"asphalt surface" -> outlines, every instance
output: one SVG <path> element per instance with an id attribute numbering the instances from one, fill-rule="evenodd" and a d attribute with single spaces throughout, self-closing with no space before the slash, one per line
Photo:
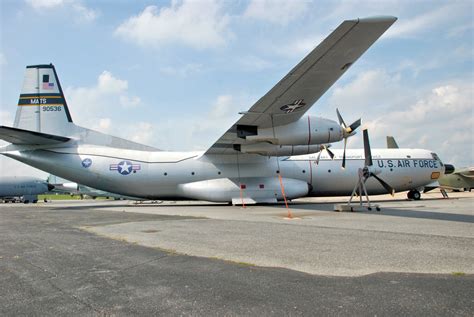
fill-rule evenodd
<path id="1" fill-rule="evenodd" d="M 236 316 L 241 315 L 324 315 L 359 316 L 376 315 L 395 316 L 406 315 L 429 316 L 472 316 L 474 312 L 474 275 L 461 273 L 443 274 L 379 273 L 360 276 L 339 277 L 309 274 L 288 269 L 261 267 L 215 259 L 185 255 L 93 234 L 84 228 L 98 228 L 133 223 L 162 223 L 167 226 L 206 219 L 183 216 L 121 211 L 120 205 L 110 211 L 102 205 L 82 206 L 78 204 L 71 207 L 52 204 L 40 206 L 10 205 L 0 207 L 0 316 L 85 315 L 89 316 L 164 315 Z M 153 227 L 143 230 L 145 234 L 155 234 Z"/>
<path id="2" fill-rule="evenodd" d="M 189 202 L 136 205 L 120 204 L 116 206 L 109 204 L 102 206 L 103 210 L 192 217 L 181 221 L 166 220 L 126 223 L 87 227 L 82 229 L 107 237 L 145 246 L 170 250 L 183 254 L 248 263 L 260 266 L 285 268 L 318 275 L 341 276 L 360 276 L 379 272 L 444 273 L 461 272 L 474 275 L 474 196 L 446 199 L 431 198 L 427 196 L 423 201 L 409 201 L 398 198 L 379 202 L 383 211 L 338 213 L 333 211 L 333 204 L 325 201 L 310 199 L 299 200 L 291 205 L 293 220 L 284 219 L 286 215 L 284 205 L 250 206 L 243 208 L 197 202 Z"/>

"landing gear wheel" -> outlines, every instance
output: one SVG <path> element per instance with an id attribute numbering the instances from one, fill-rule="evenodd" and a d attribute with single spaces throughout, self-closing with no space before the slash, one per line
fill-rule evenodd
<path id="1" fill-rule="evenodd" d="M 413 199 L 415 200 L 419 200 L 421 199 L 421 195 L 419 191 L 418 190 L 414 190 L 412 194 Z"/>
<path id="2" fill-rule="evenodd" d="M 407 194 L 408 199 L 419 200 L 421 199 L 421 195 L 419 191 L 417 190 L 410 190 Z"/>

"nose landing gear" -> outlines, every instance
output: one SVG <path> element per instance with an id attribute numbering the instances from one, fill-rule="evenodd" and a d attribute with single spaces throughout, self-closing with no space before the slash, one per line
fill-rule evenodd
<path id="1" fill-rule="evenodd" d="M 407 196 L 408 199 L 419 200 L 421 199 L 421 195 L 419 191 L 415 189 L 408 191 Z"/>

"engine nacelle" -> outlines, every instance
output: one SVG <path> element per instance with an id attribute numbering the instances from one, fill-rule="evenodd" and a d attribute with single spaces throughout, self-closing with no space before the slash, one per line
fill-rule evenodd
<path id="1" fill-rule="evenodd" d="M 321 150 L 321 145 L 276 145 L 268 143 L 261 143 L 252 144 L 234 145 L 234 148 L 242 153 L 253 154 L 257 154 L 267 156 L 286 156 L 301 155 L 317 153 Z"/>
<path id="2" fill-rule="evenodd" d="M 201 200 L 224 202 L 230 202 L 234 199 L 240 199 L 241 195 L 245 199 L 249 198 L 256 202 L 267 202 L 272 199 L 283 200 L 279 179 L 276 177 L 242 178 L 239 182 L 231 180 L 227 178 L 207 180 L 183 184 L 179 185 L 180 194 L 184 197 Z M 287 199 L 292 199 L 306 196 L 310 189 L 309 184 L 300 180 L 289 178 L 282 178 L 282 182 L 285 189 L 285 194 Z"/>
<path id="3" fill-rule="evenodd" d="M 266 142 L 277 145 L 316 145 L 337 142 L 343 139 L 344 133 L 343 128 L 335 121 L 323 118 L 305 115 L 295 122 L 285 125 L 262 129 L 250 126 L 237 126 L 237 132 L 238 136 L 249 141 L 260 142 Z"/>
<path id="4" fill-rule="evenodd" d="M 63 192 L 72 193 L 76 193 L 78 190 L 78 184 L 73 182 L 67 182 L 69 183 L 64 183 L 54 184 L 54 189 L 56 189 L 56 191 Z"/>

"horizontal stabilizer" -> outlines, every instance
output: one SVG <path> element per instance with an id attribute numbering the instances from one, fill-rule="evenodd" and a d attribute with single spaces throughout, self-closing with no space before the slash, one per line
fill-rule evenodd
<path id="1" fill-rule="evenodd" d="M 49 134 L 33 131 L 15 128 L 3 126 L 0 126 L 0 139 L 2 139 L 13 144 L 20 145 L 49 145 L 67 142 L 71 138 Z"/>

